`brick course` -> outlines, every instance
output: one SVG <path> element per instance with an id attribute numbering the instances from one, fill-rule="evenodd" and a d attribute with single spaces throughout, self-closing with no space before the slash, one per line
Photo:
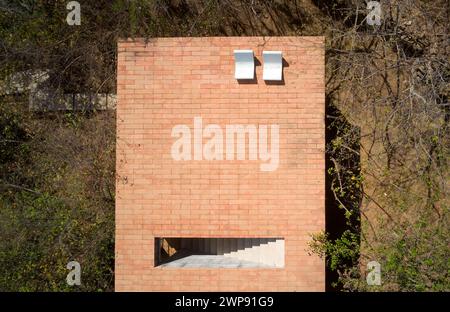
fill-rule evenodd
<path id="1" fill-rule="evenodd" d="M 324 110 L 324 37 L 206 37 L 202 38 L 161 38 L 145 40 L 123 40 L 118 43 L 117 114 L 116 244 L 115 275 L 115 291 L 323 291 L 325 287 L 324 261 L 315 256 L 309 256 L 306 250 L 310 234 L 324 230 L 325 207 Z M 193 129 L 193 119 L 201 115 L 204 124 L 218 124 L 224 129 L 227 124 L 278 124 L 280 128 L 280 162 L 277 170 L 270 172 L 260 172 L 260 162 L 248 160 L 198 161 L 174 161 L 171 156 L 171 146 L 175 139 L 171 137 L 172 126 L 185 123 Z M 285 241 L 285 267 L 281 269 L 182 269 L 154 267 L 154 237 L 283 237 Z M 233 53 L 234 49 L 252 49 L 261 63 L 263 50 L 280 50 L 287 63 L 284 67 L 284 84 L 268 83 L 263 80 L 262 65 L 256 66 L 256 81 L 240 83 L 234 79 L 234 62 Z"/>

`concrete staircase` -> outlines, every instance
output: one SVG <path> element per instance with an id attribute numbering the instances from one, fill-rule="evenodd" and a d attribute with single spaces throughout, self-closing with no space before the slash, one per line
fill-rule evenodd
<path id="1" fill-rule="evenodd" d="M 189 251 L 193 255 L 197 254 L 210 255 L 220 255 L 231 259 L 254 263 L 266 267 L 271 267 L 280 268 L 284 267 L 284 258 L 285 250 L 284 239 L 278 238 L 183 238 L 181 241 L 181 249 Z"/>

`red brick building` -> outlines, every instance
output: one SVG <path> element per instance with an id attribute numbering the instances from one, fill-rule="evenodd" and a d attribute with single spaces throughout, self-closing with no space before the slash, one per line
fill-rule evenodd
<path id="1" fill-rule="evenodd" d="M 323 291 L 325 287 L 324 261 L 315 256 L 309 256 L 307 251 L 310 234 L 324 230 L 325 213 L 324 37 L 212 37 L 208 38 L 163 38 L 118 42 L 118 62 L 116 232 L 115 278 L 117 291 Z M 254 51 L 254 79 L 236 79 L 236 50 Z M 262 57 L 265 51 L 282 52 L 282 80 L 269 80 L 269 58 Z"/>

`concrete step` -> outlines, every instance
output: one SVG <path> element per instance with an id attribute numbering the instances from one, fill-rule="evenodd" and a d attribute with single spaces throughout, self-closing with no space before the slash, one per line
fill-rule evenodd
<path id="1" fill-rule="evenodd" d="M 188 251 L 190 250 L 193 254 L 216 255 L 233 258 L 242 261 L 248 261 L 271 267 L 284 267 L 284 239 L 264 238 L 208 238 L 204 239 L 192 238 L 186 238 L 182 240 L 181 248 Z"/>

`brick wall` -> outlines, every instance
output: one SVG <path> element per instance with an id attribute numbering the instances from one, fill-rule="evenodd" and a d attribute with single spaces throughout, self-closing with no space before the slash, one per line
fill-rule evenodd
<path id="1" fill-rule="evenodd" d="M 125 40 L 118 43 L 118 62 L 116 233 L 115 285 L 117 291 L 323 291 L 325 287 L 324 262 L 315 256 L 309 256 L 306 250 L 310 234 L 324 229 L 325 204 L 324 119 L 324 37 L 214 37 L 210 38 L 151 38 L 149 42 Z M 283 237 L 285 241 L 285 267 L 281 269 L 209 269 L 163 268 L 154 266 L 154 237 Z M 275 171 L 265 172 L 260 170 L 260 162 L 252 160 L 209 160 L 174 161 L 171 156 L 171 147 L 175 139 L 170 135 L 174 125 L 185 124 L 193 128 L 193 119 L 198 116 L 202 117 L 203 125 L 216 124 L 224 128 L 228 124 L 277 124 L 280 128 L 279 166 Z M 282 50 L 285 61 L 283 83 L 267 83 L 262 78 L 262 64 L 256 66 L 256 80 L 240 84 L 234 77 L 234 62 L 233 53 L 234 49 L 252 49 L 261 63 L 263 50 Z"/>

